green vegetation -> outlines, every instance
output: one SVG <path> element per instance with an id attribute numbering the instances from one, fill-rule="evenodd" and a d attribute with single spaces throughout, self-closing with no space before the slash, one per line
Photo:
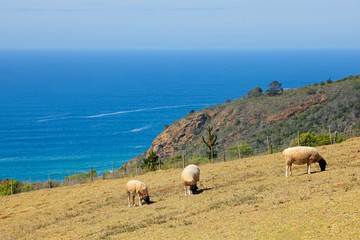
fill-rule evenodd
<path id="1" fill-rule="evenodd" d="M 268 86 L 268 90 L 267 88 L 266 92 L 269 96 L 273 96 L 282 94 L 283 92 L 282 84 L 276 81 L 271 82 Z"/>
<path id="2" fill-rule="evenodd" d="M 53 188 L 61 186 L 61 182 L 59 181 L 55 181 L 51 180 L 44 183 L 37 182 L 35 183 L 22 182 L 17 180 L 5 179 L 4 180 L 0 180 L 0 196 L 3 195 L 8 195 L 31 191 L 46 188 Z M 12 188 L 11 188 L 11 182 L 12 184 Z M 12 189 L 12 192 L 11 193 L 11 189 Z"/>
<path id="3" fill-rule="evenodd" d="M 143 167 L 147 169 L 149 171 L 155 171 L 157 166 L 159 165 L 159 156 L 153 151 L 151 151 L 148 156 L 148 157 L 143 159 Z"/>
<path id="4" fill-rule="evenodd" d="M 252 147 L 247 143 L 245 142 L 241 143 L 239 143 L 236 145 L 228 148 L 227 151 L 229 157 L 234 158 L 241 158 L 243 157 L 252 155 L 253 153 Z"/>
<path id="5" fill-rule="evenodd" d="M 262 94 L 263 90 L 259 87 L 255 87 L 254 89 L 248 91 L 247 94 L 249 97 L 258 97 Z"/>
<path id="6" fill-rule="evenodd" d="M 296 146 L 298 146 L 298 143 L 300 143 L 300 146 L 312 146 L 312 147 L 324 145 L 329 145 L 335 142 L 339 143 L 345 140 L 345 136 L 337 136 L 337 134 L 334 135 L 336 136 L 330 136 L 330 134 L 323 134 L 325 133 L 318 134 L 307 132 L 300 135 L 300 139 L 298 138 L 293 139 L 292 143 L 290 145 L 291 147 Z"/>
<path id="7" fill-rule="evenodd" d="M 64 179 L 64 182 L 71 182 L 84 183 L 90 181 L 92 177 L 94 178 L 98 176 L 96 171 L 97 170 L 93 169 L 87 173 L 85 172 L 80 172 L 69 176 Z"/>

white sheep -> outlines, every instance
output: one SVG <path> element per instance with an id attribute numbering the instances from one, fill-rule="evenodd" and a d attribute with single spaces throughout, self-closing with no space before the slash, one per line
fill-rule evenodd
<path id="1" fill-rule="evenodd" d="M 298 165 L 307 164 L 307 173 L 310 174 L 310 167 L 311 163 L 315 163 L 318 162 L 321 169 L 321 171 L 325 171 L 326 166 L 327 164 L 326 162 L 321 155 L 315 148 L 311 147 L 297 146 L 298 147 L 293 147 L 285 149 L 283 152 L 286 164 L 286 177 L 288 177 L 288 171 L 290 171 L 290 175 L 292 176 L 292 165 L 293 163 Z"/>
<path id="2" fill-rule="evenodd" d="M 195 194 L 198 188 L 196 184 L 200 179 L 200 169 L 195 165 L 189 165 L 182 171 L 181 176 L 181 181 L 183 182 L 185 190 L 185 197 L 188 193 L 190 196 L 192 191 L 193 194 Z M 189 189 L 187 192 L 187 188 L 189 185 Z"/>
<path id="3" fill-rule="evenodd" d="M 132 198 L 132 203 L 135 207 L 135 194 L 137 194 L 139 199 L 139 206 L 143 205 L 141 204 L 142 200 L 143 200 L 148 204 L 150 204 L 150 198 L 148 193 L 148 189 L 146 185 L 142 182 L 138 180 L 131 180 L 127 182 L 126 186 L 126 190 L 128 197 L 128 201 L 129 207 L 131 207 L 130 198 L 130 194 Z"/>

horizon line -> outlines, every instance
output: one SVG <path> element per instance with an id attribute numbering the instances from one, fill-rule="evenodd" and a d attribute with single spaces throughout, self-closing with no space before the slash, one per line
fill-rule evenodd
<path id="1" fill-rule="evenodd" d="M 271 48 L 271 47 L 267 48 L 263 47 L 241 48 L 64 48 L 60 47 L 58 48 L 54 47 L 44 48 L 28 48 L 24 47 L 14 48 L 1 48 L 0 46 L 0 51 L 239 51 L 270 50 L 360 50 L 360 47 L 275 47 Z"/>

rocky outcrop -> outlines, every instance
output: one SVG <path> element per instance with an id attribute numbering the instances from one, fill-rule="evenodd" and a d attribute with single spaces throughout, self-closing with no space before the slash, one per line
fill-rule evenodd
<path id="1" fill-rule="evenodd" d="M 155 139 L 150 147 L 149 151 L 153 151 L 161 155 L 162 159 L 166 160 L 175 155 L 178 150 L 185 144 L 193 141 L 193 137 L 196 133 L 198 131 L 204 126 L 206 122 L 211 120 L 210 115 L 199 112 L 193 114 L 193 116 L 179 120 L 177 123 L 173 124 L 166 129 L 159 135 Z"/>

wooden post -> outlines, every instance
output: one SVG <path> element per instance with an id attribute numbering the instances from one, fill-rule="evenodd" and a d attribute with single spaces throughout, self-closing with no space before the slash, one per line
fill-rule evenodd
<path id="1" fill-rule="evenodd" d="M 114 180 L 115 178 L 115 176 L 114 173 L 115 175 L 114 170 L 114 165 L 112 161 L 112 174 Z"/>
<path id="2" fill-rule="evenodd" d="M 159 155 L 159 170 L 161 170 L 161 155 Z"/>
<path id="3" fill-rule="evenodd" d="M 91 164 L 91 182 L 93 182 L 93 169 Z"/>
<path id="4" fill-rule="evenodd" d="M 11 196 L 13 193 L 13 179 L 11 179 Z"/>
<path id="5" fill-rule="evenodd" d="M 136 172 L 136 175 L 138 175 L 138 167 L 136 163 L 136 170 L 135 168 Z"/>
<path id="6" fill-rule="evenodd" d="M 332 138 L 330 126 L 329 124 L 329 132 L 330 144 L 332 144 Z"/>
<path id="7" fill-rule="evenodd" d="M 337 143 L 336 142 L 338 132 L 336 130 L 334 133 L 333 144 Z"/>
<path id="8" fill-rule="evenodd" d="M 300 131 L 298 129 L 298 146 L 300 146 Z"/>
<path id="9" fill-rule="evenodd" d="M 185 168 L 185 157 L 184 150 L 182 156 L 183 164 L 183 168 Z"/>
<path id="10" fill-rule="evenodd" d="M 270 153 L 270 148 L 269 137 L 267 135 L 267 142 L 268 154 Z"/>
<path id="11" fill-rule="evenodd" d="M 238 158 L 241 159 L 241 155 L 240 146 L 240 140 L 237 145 L 238 153 Z"/>
<path id="12" fill-rule="evenodd" d="M 226 160 L 226 150 L 224 148 L 224 158 L 223 159 L 225 163 Z"/>

